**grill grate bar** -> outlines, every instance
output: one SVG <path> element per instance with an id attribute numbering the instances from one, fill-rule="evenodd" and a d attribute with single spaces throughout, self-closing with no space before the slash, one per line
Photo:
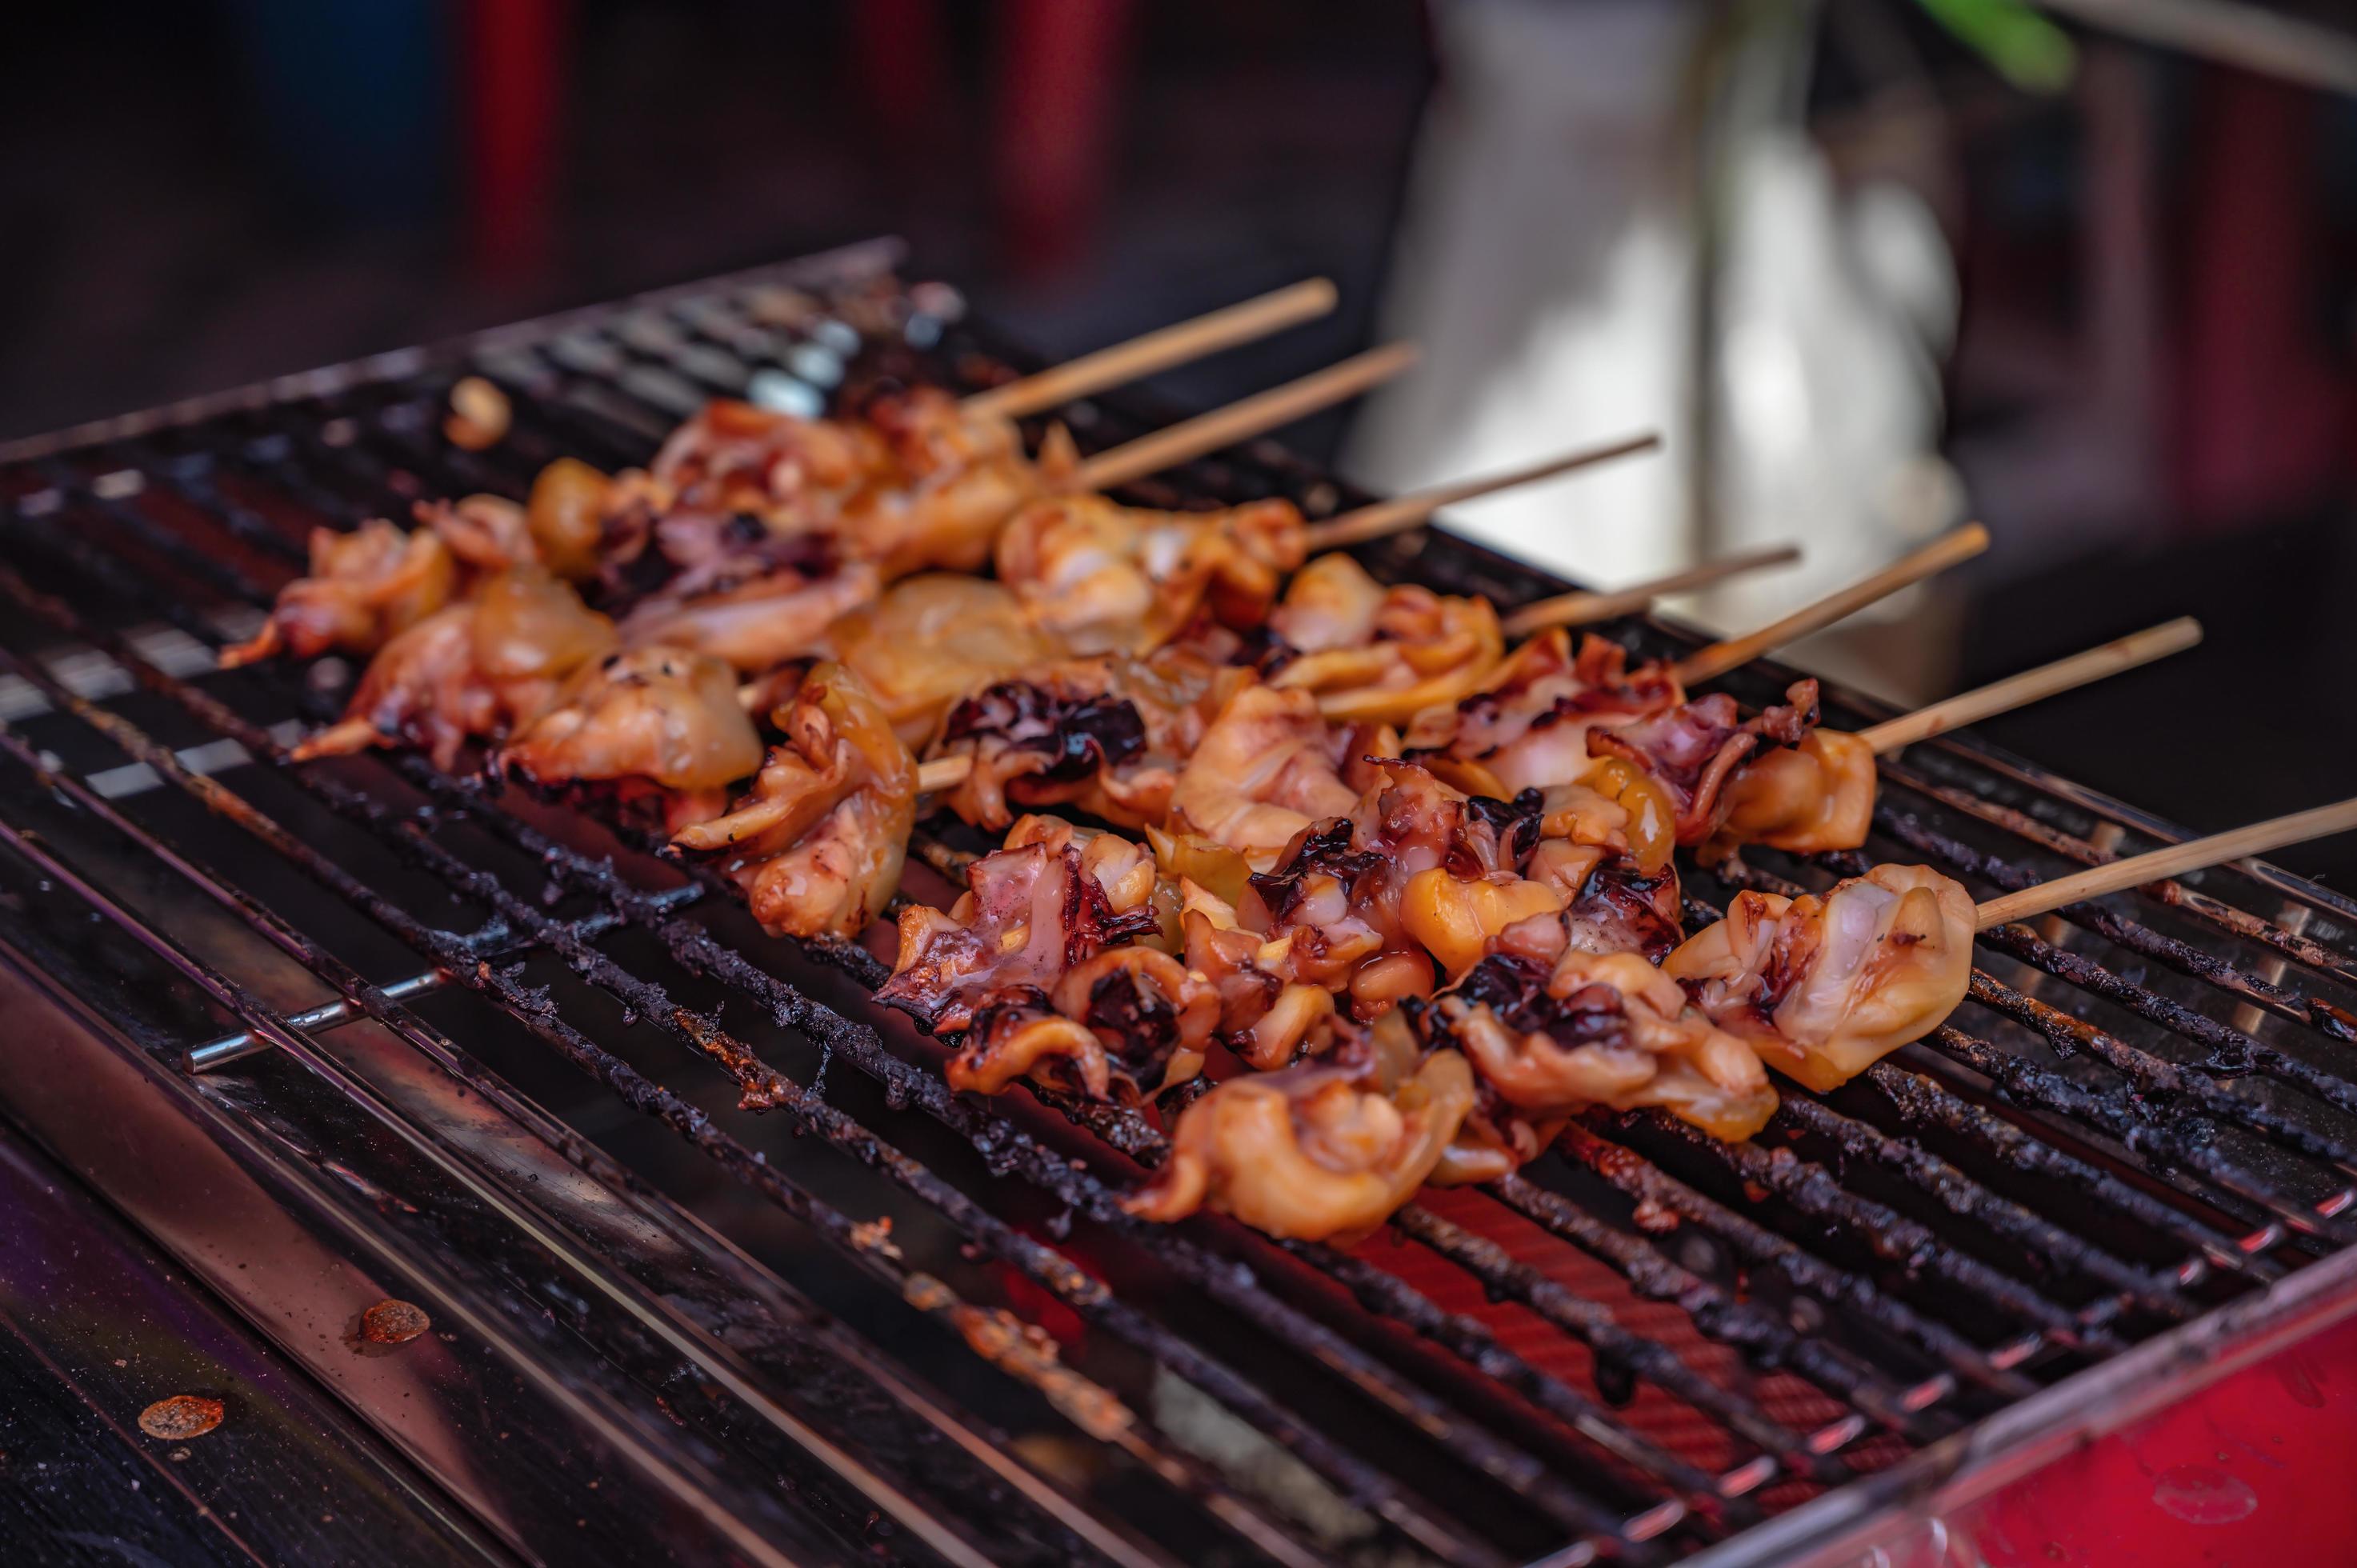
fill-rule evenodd
<path id="1" fill-rule="evenodd" d="M 829 1240 L 856 1264 L 963 1338 L 976 1313 L 935 1278 L 913 1273 L 888 1251 L 862 1240 L 860 1227 L 714 1126 L 705 1112 L 648 1080 L 558 1017 L 545 993 L 482 961 L 466 940 L 419 922 L 213 779 L 189 771 L 134 725 L 48 682 L 52 700 L 402 938 L 462 984 L 483 994 L 633 1106 L 664 1122 L 735 1176 Z M 920 1198 L 968 1238 L 1251 1420 L 1268 1419 L 1275 1437 L 1334 1484 L 1349 1501 L 1390 1521 L 1445 1562 L 1493 1564 L 1497 1554 L 1463 1539 L 1412 1504 L 1385 1476 L 1334 1448 L 1234 1374 L 1137 1315 L 1056 1252 L 997 1220 L 930 1171 L 880 1142 L 850 1118 L 764 1068 L 771 1105 Z M 1276 1557 L 1309 1564 L 1321 1561 L 1197 1461 L 1152 1434 L 1110 1391 L 1066 1368 L 1032 1366 L 1019 1358 L 989 1358 L 1035 1387 L 1085 1432 L 1116 1444 Z M 390 822 L 382 808 L 326 779 L 313 794 L 354 822 L 392 836 L 458 888 L 597 983 L 646 1004 L 651 1021 L 687 1014 L 482 872 L 456 860 L 412 819 Z M 325 979 L 342 966 L 248 898 L 237 907 Z M 50 771 L 15 734 L 0 728 L 0 747 L 125 826 L 96 795 Z M 0 665 L 38 684 L 46 680 L 32 662 L 0 648 Z M 253 1031 L 286 1044 L 285 1025 L 255 1018 L 224 996 Z M 712 1048 L 751 1054 L 698 1015 Z M 0 587 L 31 605 L 36 598 L 0 567 Z M 352 975 L 356 1005 L 386 1005 Z M 167 846 L 142 833 L 149 848 L 183 865 Z M 1613 1529 L 1605 1515 L 1591 1513 L 1598 1535 Z M 0 821 L 0 832 L 21 850 L 20 836 Z"/>

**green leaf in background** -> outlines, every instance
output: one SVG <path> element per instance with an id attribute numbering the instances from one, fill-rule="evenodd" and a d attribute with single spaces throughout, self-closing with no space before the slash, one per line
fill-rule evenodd
<path id="1" fill-rule="evenodd" d="M 1917 0 L 1924 10 L 1960 41 L 1975 51 L 2013 85 L 2029 91 L 2055 92 L 2069 85 L 2076 68 L 2076 49 L 2067 33 L 2018 0 Z"/>

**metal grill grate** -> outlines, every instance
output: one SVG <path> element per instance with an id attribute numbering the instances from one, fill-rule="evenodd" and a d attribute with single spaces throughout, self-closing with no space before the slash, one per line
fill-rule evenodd
<path id="1" fill-rule="evenodd" d="M 2066 909 L 2039 937 L 1990 933 L 1969 1004 L 1953 1025 L 1822 1101 L 1793 1090 L 1768 1134 L 1730 1147 L 1656 1117 L 1587 1117 L 1523 1176 L 1415 1205 L 1358 1251 L 1270 1242 L 1219 1219 L 1164 1230 L 1122 1216 L 1114 1200 L 1164 1144 L 1138 1113 L 1020 1098 L 982 1105 L 948 1091 L 932 1046 L 863 1000 L 886 967 L 865 948 L 760 938 L 721 883 L 658 860 L 624 827 L 404 757 L 288 766 L 292 726 L 335 710 L 335 693 L 285 669 L 211 674 L 203 653 L 238 632 L 302 558 L 305 529 L 404 512 L 418 496 L 522 492 L 550 457 L 630 463 L 709 394 L 819 401 L 860 345 L 845 319 L 888 297 L 868 252 L 634 302 L 7 449 L 0 645 L 0 834 L 43 890 L 129 936 L 190 999 L 146 1043 L 175 1062 L 227 1026 L 202 1063 L 265 1103 L 296 1072 L 356 1089 L 325 1030 L 371 1020 L 594 1180 L 654 1206 L 659 1185 L 764 1257 L 752 1273 L 831 1301 L 877 1411 L 815 1410 L 796 1444 L 866 1455 L 808 1482 L 808 1511 L 855 1520 L 864 1497 L 912 1560 L 1428 1558 L 1458 1564 L 1741 1556 L 1834 1536 L 1953 1458 L 1927 1451 L 2010 1406 L 2017 1430 L 2057 1430 L 2188 1334 L 2239 1332 L 2218 1311 L 2343 1248 L 2357 1158 L 2357 908 L 2266 867 L 2221 869 L 2143 899 Z M 1925 859 L 1977 886 L 2007 887 L 2172 836 L 2163 825 L 1964 742 L 1937 740 L 1886 767 L 1875 854 L 1806 865 L 1761 854 L 1741 883 L 1790 890 L 1892 857 Z M 172 878 L 316 981 L 298 1012 L 158 916 L 150 881 Z M 1317 516 L 1350 498 L 1265 444 L 1146 489 L 1162 504 L 1285 492 Z M 1523 603 L 1562 585 L 1437 535 L 1371 549 L 1377 571 Z M 902 341 L 866 346 L 893 373 L 971 377 L 995 353 L 942 311 L 900 313 Z M 471 370 L 514 397 L 513 433 L 480 455 L 448 447 L 436 424 L 450 381 Z M 705 1167 L 683 1175 L 608 1113 L 619 1104 L 669 1129 Z M 1098 405 L 1069 413 L 1085 445 L 1119 440 L 1135 416 Z M 665 1413 L 724 1452 L 748 1445 L 722 1412 Z M 1674 628 L 1630 621 L 1615 631 L 1647 654 L 1691 645 Z M 1734 883 L 1695 875 L 1695 917 L 1715 918 Z M 817 296 L 791 329 L 766 305 L 789 286 Z M 953 868 L 969 840 L 950 830 L 921 858 Z M 1760 666 L 1728 683 L 1757 697 L 1784 678 Z M 546 1075 L 553 1059 L 600 1088 L 589 1097 Z M 945 894 L 911 858 L 912 895 Z M 757 1112 L 808 1139 L 780 1145 Z"/>

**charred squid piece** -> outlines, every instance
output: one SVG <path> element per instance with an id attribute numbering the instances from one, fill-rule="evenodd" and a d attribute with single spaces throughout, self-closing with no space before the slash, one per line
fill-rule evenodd
<path id="1" fill-rule="evenodd" d="M 1314 692 L 1321 712 L 1332 721 L 1405 725 L 1429 707 L 1452 705 L 1474 693 L 1495 671 L 1505 651 L 1499 615 L 1485 597 L 1442 596 L 1416 585 L 1380 585 L 1347 554 L 1329 553 L 1310 562 L 1294 575 L 1282 602 L 1269 615 L 1269 630 L 1296 654 L 1268 677 L 1272 685 Z"/>
<path id="2" fill-rule="evenodd" d="M 737 700 L 736 674 L 726 662 L 707 656 L 667 648 L 647 648 L 615 653 L 575 671 L 547 709 L 522 727 L 493 757 L 493 766 L 541 785 L 597 782 L 620 786 L 626 796 L 651 797 L 661 807 L 665 831 L 672 833 L 723 814 L 730 785 L 756 772 L 764 756 L 759 735 Z"/>
<path id="3" fill-rule="evenodd" d="M 1361 790 L 1345 778 L 1347 764 L 1372 748 L 1326 723 L 1309 693 L 1252 684 L 1236 693 L 1208 728 L 1173 785 L 1170 824 L 1175 831 L 1197 833 L 1241 853 L 1260 870 L 1273 866 L 1290 841 L 1319 819 L 1348 814 L 1357 806 Z"/>
<path id="4" fill-rule="evenodd" d="M 937 1034 L 965 1029 L 990 993 L 1013 988 L 1049 992 L 1078 962 L 1124 943 L 1157 939 L 1164 931 L 1153 863 L 1135 846 L 1109 832 L 1088 837 L 1052 818 L 1028 818 L 1017 823 L 1008 847 L 973 862 L 966 869 L 967 889 L 947 913 L 923 906 L 904 908 L 899 918 L 899 950 L 893 975 L 876 993 L 877 1000 L 905 1011 Z"/>
<path id="5" fill-rule="evenodd" d="M 826 643 L 834 657 L 857 672 L 882 705 L 905 744 L 920 749 L 932 740 L 949 709 L 965 695 L 1060 658 L 1062 650 L 1035 628 L 1014 596 L 1001 584 L 963 575 L 926 574 L 897 581 L 874 603 L 850 611 L 827 629 Z"/>
<path id="6" fill-rule="evenodd" d="M 1215 1001 L 1220 1040 L 1249 1065 L 1264 1072 L 1287 1066 L 1307 1047 L 1318 1028 L 1336 1015 L 1336 996 L 1326 986 L 1299 980 L 1292 961 L 1297 932 L 1270 938 L 1240 928 L 1234 908 L 1191 879 L 1181 879 L 1181 919 L 1187 968 L 1205 983 Z M 1429 970 L 1417 978 L 1428 986 Z"/>
<path id="7" fill-rule="evenodd" d="M 1307 554 L 1306 523 L 1290 501 L 1270 500 L 1196 514 L 1127 508 L 1101 496 L 1083 493 L 1038 499 L 1016 513 L 998 535 L 994 557 L 997 577 L 1016 593 L 1039 627 L 1079 653 L 1147 652 L 1177 637 L 1200 611 L 1225 627 L 1250 628 L 1265 621 L 1286 574 L 1300 567 Z"/>
<path id="8" fill-rule="evenodd" d="M 840 665 L 822 663 L 813 668 L 789 706 L 773 716 L 787 740 L 772 748 L 748 792 L 727 815 L 683 829 L 673 841 L 683 850 L 719 856 L 721 869 L 745 889 L 753 916 L 773 935 L 854 938 L 877 916 L 898 886 L 914 813 L 918 777 L 914 758 L 895 736 L 884 713 L 853 674 Z"/>
<path id="9" fill-rule="evenodd" d="M 650 467 L 649 477 L 659 489 L 660 511 L 705 515 L 713 518 L 752 517 L 770 533 L 791 535 L 831 524 L 843 501 L 890 462 L 882 439 L 858 424 L 804 419 L 730 399 L 716 399 L 672 433 Z"/>
<path id="10" fill-rule="evenodd" d="M 813 657 L 824 648 L 828 630 L 842 615 L 873 601 L 880 586 L 877 573 L 868 564 L 835 560 L 823 540 L 785 537 L 746 546 L 682 572 L 663 588 L 640 601 L 620 625 L 622 639 L 631 648 L 662 645 L 709 654 L 750 675 L 790 661 Z"/>
<path id="11" fill-rule="evenodd" d="M 952 1088 L 995 1095 L 1023 1077 L 1099 1101 L 1131 1105 L 1200 1073 L 1219 1007 L 1209 983 L 1168 954 L 1138 945 L 1102 950 L 1072 966 L 1049 993 L 1020 986 L 986 996 L 946 1071 Z"/>
<path id="12" fill-rule="evenodd" d="M 298 760 L 399 743 L 418 745 L 446 771 L 468 738 L 497 739 L 545 709 L 572 673 L 606 655 L 616 642 L 612 622 L 585 607 L 575 590 L 535 565 L 494 574 L 471 599 L 447 607 L 396 635 L 371 660 L 340 721 L 302 742 L 291 754 Z"/>
<path id="13" fill-rule="evenodd" d="M 221 667 L 234 668 L 284 653 L 303 660 L 332 651 L 372 655 L 390 639 L 446 607 L 457 588 L 457 564 L 444 542 L 432 532 L 405 532 L 385 519 L 371 519 L 349 533 L 315 527 L 308 540 L 309 572 L 281 588 L 268 620 L 251 639 L 220 651 Z"/>
<path id="14" fill-rule="evenodd" d="M 1740 1036 L 1768 1065 L 1821 1093 L 1837 1088 L 1877 1060 L 1938 1026 L 1964 999 L 1970 983 L 1975 910 L 1963 886 L 1926 867 L 1882 865 L 1826 892 L 1796 899 L 1748 890 L 1737 896 L 1726 918 L 1696 934 L 1670 955 L 1662 967 L 1720 1027 Z"/>
<path id="15" fill-rule="evenodd" d="M 616 485 L 596 468 L 573 457 L 559 457 L 538 474 L 526 504 L 491 494 L 473 494 L 457 500 L 421 500 L 412 509 L 419 528 L 438 536 L 459 562 L 482 574 L 534 564 L 568 581 L 587 583 L 600 576 L 610 552 L 605 516 L 616 492 Z"/>
<path id="16" fill-rule="evenodd" d="M 1719 693 L 1625 725 L 1590 730 L 1587 742 L 1593 756 L 1622 760 L 1641 772 L 1667 794 L 1674 807 L 1676 843 L 1698 845 L 1715 834 L 1731 806 L 1725 791 L 1737 772 L 1764 744 L 1795 747 L 1813 731 L 1819 715 L 1816 682 L 1803 679 L 1787 689 L 1788 704 L 1768 708 L 1748 722 L 1740 719 L 1734 698 Z"/>
<path id="17" fill-rule="evenodd" d="M 1222 669 L 1168 647 L 1141 660 L 1120 655 L 1058 662 L 1015 681 L 996 682 L 957 704 L 945 723 L 940 754 L 971 756 L 972 770 L 945 801 L 963 821 L 989 829 L 1004 828 L 1013 814 L 1009 804 L 1034 809 L 1069 804 L 1122 828 L 1143 829 L 1164 822 L 1179 769 L 1228 696 L 1249 678 L 1241 671 Z"/>
<path id="18" fill-rule="evenodd" d="M 1517 1115 L 1544 1122 L 1593 1105 L 1624 1111 L 1657 1106 L 1721 1139 L 1739 1142 L 1761 1130 L 1778 1101 L 1755 1053 L 1691 1005 L 1678 984 L 1636 952 L 1594 954 L 1566 947 L 1551 963 L 1505 951 L 1484 961 L 1422 1011 L 1418 1019 L 1432 1043 L 1461 1050 L 1501 1101 Z M 1523 1146 L 1512 1128 L 1502 1128 L 1500 1149 Z"/>
<path id="19" fill-rule="evenodd" d="M 1473 1072 L 1457 1051 L 1435 1051 L 1404 1079 L 1387 1082 L 1375 1052 L 1349 1050 L 1306 1065 L 1227 1079 L 1182 1112 L 1171 1139 L 1170 1157 L 1149 1185 L 1124 1200 L 1128 1213 L 1168 1223 L 1209 1207 L 1279 1239 L 1350 1242 L 1373 1230 L 1413 1197 L 1448 1152 L 1474 1101 Z"/>
<path id="20" fill-rule="evenodd" d="M 1405 754 L 1469 792 L 1507 798 L 1528 787 L 1544 789 L 1582 779 L 1592 768 L 1589 734 L 1677 708 L 1685 697 L 1671 665 L 1654 660 L 1629 670 L 1625 649 L 1592 634 L 1583 639 L 1575 657 L 1567 632 L 1558 628 L 1534 636 L 1493 669 L 1478 692 L 1449 707 L 1427 708 L 1411 722 L 1405 736 Z"/>
<path id="21" fill-rule="evenodd" d="M 834 529 L 847 550 L 874 564 L 886 582 L 924 570 L 975 573 L 991 560 L 993 545 L 1011 516 L 1036 497 L 1066 482 L 1079 465 L 1079 453 L 1061 424 L 1049 427 L 1036 459 L 1026 457 L 1018 427 L 999 415 L 974 413 L 939 389 L 920 388 L 899 397 L 877 400 L 867 409 L 867 421 L 889 454 L 889 477 L 877 478 L 846 501 Z"/>
<path id="22" fill-rule="evenodd" d="M 1553 959 L 1561 945 L 1590 953 L 1634 952 L 1657 964 L 1684 940 L 1682 891 L 1674 866 L 1666 864 L 1651 875 L 1629 854 L 1548 839 L 1533 856 L 1525 874 L 1559 891 L 1566 902 L 1555 922 L 1525 922 L 1507 929 L 1493 944 L 1498 949 Z"/>
<path id="23" fill-rule="evenodd" d="M 1707 864 L 1748 843 L 1759 843 L 1794 854 L 1806 854 L 1859 848 L 1866 843 L 1877 792 L 1876 763 L 1872 748 L 1860 736 L 1816 727 L 1793 745 L 1758 752 L 1738 769 L 1725 790 L 1723 821 L 1702 852 Z"/>

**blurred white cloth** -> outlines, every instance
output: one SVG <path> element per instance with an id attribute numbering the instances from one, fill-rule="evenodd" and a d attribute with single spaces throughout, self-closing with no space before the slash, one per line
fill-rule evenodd
<path id="1" fill-rule="evenodd" d="M 1959 501 L 1932 450 L 1940 417 L 1938 363 L 1953 328 L 1957 290 L 1944 242 L 1928 209 L 1895 185 L 1841 195 L 1817 150 L 1770 105 L 1729 137 L 1727 247 L 1717 295 L 1717 515 L 1705 521 L 1693 489 L 1697 301 L 1695 219 L 1680 105 L 1707 6 L 1672 0 L 1443 0 L 1434 11 L 1443 76 L 1422 129 L 1385 310 L 1385 333 L 1419 341 L 1423 362 L 1366 408 L 1344 462 L 1352 478 L 1388 491 L 1453 478 L 1650 428 L 1662 432 L 1664 452 L 1451 509 L 1454 526 L 1596 585 L 1615 586 L 1756 543 L 1797 540 L 1808 552 L 1803 567 L 1750 579 L 1682 608 L 1714 626 L 1750 625 L 1876 566 L 1952 521 Z"/>

